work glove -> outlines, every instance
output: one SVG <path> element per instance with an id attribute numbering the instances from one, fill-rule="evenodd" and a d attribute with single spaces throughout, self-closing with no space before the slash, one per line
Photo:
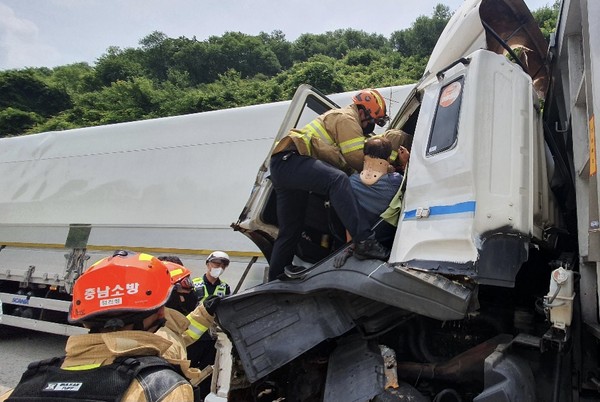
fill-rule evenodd
<path id="1" fill-rule="evenodd" d="M 353 246 L 349 246 L 344 250 L 336 255 L 333 260 L 333 265 L 335 268 L 339 268 L 343 266 L 349 257 L 350 258 L 353 254 L 354 249 Z"/>
<path id="2" fill-rule="evenodd" d="M 212 295 L 203 301 L 203 305 L 206 311 L 213 317 L 219 304 L 221 300 L 220 296 Z"/>

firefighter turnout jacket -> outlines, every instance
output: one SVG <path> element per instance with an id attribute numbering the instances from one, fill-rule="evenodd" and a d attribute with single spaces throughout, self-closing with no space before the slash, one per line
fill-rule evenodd
<path id="1" fill-rule="evenodd" d="M 74 335 L 67 340 L 66 349 L 66 355 L 60 366 L 64 371 L 79 372 L 82 379 L 98 379 L 95 369 L 113 364 L 117 358 L 129 357 L 133 358 L 147 356 L 154 356 L 158 358 L 166 353 L 172 343 L 160 336 L 149 332 L 128 330 L 107 333 Z M 169 382 L 167 389 L 160 388 L 162 393 L 157 399 L 166 402 L 194 401 L 194 394 L 192 385 L 182 376 L 171 370 L 166 369 L 164 375 L 159 376 L 158 381 L 164 380 Z M 148 386 L 153 386 L 134 377 L 119 400 L 146 401 L 155 400 L 149 397 Z M 178 370 L 185 375 L 189 369 L 189 361 L 187 367 L 176 360 L 165 358 L 165 362 L 178 366 Z M 46 387 L 67 387 L 59 382 Z"/>
<path id="2" fill-rule="evenodd" d="M 361 127 L 358 109 L 356 105 L 352 104 L 343 108 L 330 110 L 319 116 L 300 129 L 292 129 L 275 147 L 272 155 L 291 149 L 292 142 L 299 154 L 313 157 L 328 163 L 348 173 L 361 170 L 363 165 L 363 151 L 365 138 Z"/>
<path id="3" fill-rule="evenodd" d="M 380 135 L 381 136 L 387 138 L 391 142 L 392 150 L 391 154 L 389 159 L 391 164 L 395 165 L 399 165 L 398 154 L 398 149 L 402 146 L 410 150 L 411 145 L 411 138 L 408 134 L 401 130 L 397 129 L 391 129 Z"/>
<path id="4" fill-rule="evenodd" d="M 210 375 L 213 372 L 211 367 L 201 370 L 190 366 L 190 362 L 187 355 L 187 346 L 196 341 L 186 333 L 190 324 L 190 319 L 174 309 L 165 308 L 166 325 L 158 330 L 156 334 L 169 341 L 171 345 L 161 356 L 172 362 L 176 362 L 181 368 L 187 379 L 195 386 Z M 202 304 L 199 304 L 193 312 L 189 314 L 193 321 L 204 328 L 208 328 L 213 325 L 214 319 L 206 310 Z"/>

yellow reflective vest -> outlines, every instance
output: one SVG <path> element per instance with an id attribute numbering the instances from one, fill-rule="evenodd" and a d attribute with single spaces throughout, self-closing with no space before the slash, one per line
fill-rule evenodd
<path id="1" fill-rule="evenodd" d="M 200 338 L 208 329 L 213 322 L 213 317 L 209 315 L 203 305 L 203 301 L 210 296 L 211 296 L 208 291 L 201 278 L 193 278 L 194 290 L 198 294 L 199 303 L 197 307 L 194 311 L 187 315 L 189 325 L 184 334 L 184 341 L 188 345 L 200 339 Z M 212 294 L 221 297 L 228 295 L 230 292 L 228 284 L 221 280 Z"/>

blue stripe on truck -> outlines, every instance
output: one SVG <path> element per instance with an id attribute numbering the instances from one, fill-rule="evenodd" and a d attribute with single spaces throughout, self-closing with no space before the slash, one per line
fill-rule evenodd
<path id="1" fill-rule="evenodd" d="M 455 214 L 471 212 L 475 212 L 476 205 L 476 201 L 468 201 L 466 202 L 459 203 L 452 205 L 447 205 L 435 206 L 429 207 L 429 216 L 435 216 Z M 417 209 L 412 209 L 414 210 L 405 211 L 403 220 L 416 219 L 416 213 Z"/>

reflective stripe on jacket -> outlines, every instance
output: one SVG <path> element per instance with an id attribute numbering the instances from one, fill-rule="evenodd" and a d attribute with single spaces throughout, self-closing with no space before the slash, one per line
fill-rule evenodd
<path id="1" fill-rule="evenodd" d="M 193 278 L 194 290 L 198 296 L 199 302 L 198 306 L 194 311 L 187 315 L 189 325 L 184 335 L 184 339 L 188 345 L 200 339 L 201 336 L 207 331 L 209 326 L 212 325 L 212 317 L 208 314 L 203 306 L 203 301 L 207 299 L 210 295 L 202 279 L 202 278 Z M 224 297 L 230 293 L 229 286 L 226 282 L 220 281 L 212 294 L 220 297 Z"/>
<path id="2" fill-rule="evenodd" d="M 391 141 L 392 151 L 389 160 L 394 165 L 399 165 L 398 156 L 398 149 L 402 146 L 408 149 L 412 148 L 411 147 L 411 138 L 408 134 L 401 130 L 397 129 L 391 129 L 380 135 L 381 136 L 386 138 Z"/>
<path id="3" fill-rule="evenodd" d="M 192 341 L 192 343 L 200 339 L 200 338 L 208 329 L 208 327 L 204 325 L 199 321 L 198 321 L 192 316 L 191 312 L 187 317 L 189 322 L 189 326 L 185 333 Z"/>
<path id="4" fill-rule="evenodd" d="M 316 118 L 300 129 L 292 129 L 278 144 L 274 149 L 273 154 L 284 151 L 293 143 L 299 154 L 312 157 L 326 162 L 340 169 L 348 172 L 352 170 L 361 171 L 363 162 L 363 150 L 365 138 L 362 131 L 357 107 L 353 104 L 343 108 L 330 110 Z"/>

